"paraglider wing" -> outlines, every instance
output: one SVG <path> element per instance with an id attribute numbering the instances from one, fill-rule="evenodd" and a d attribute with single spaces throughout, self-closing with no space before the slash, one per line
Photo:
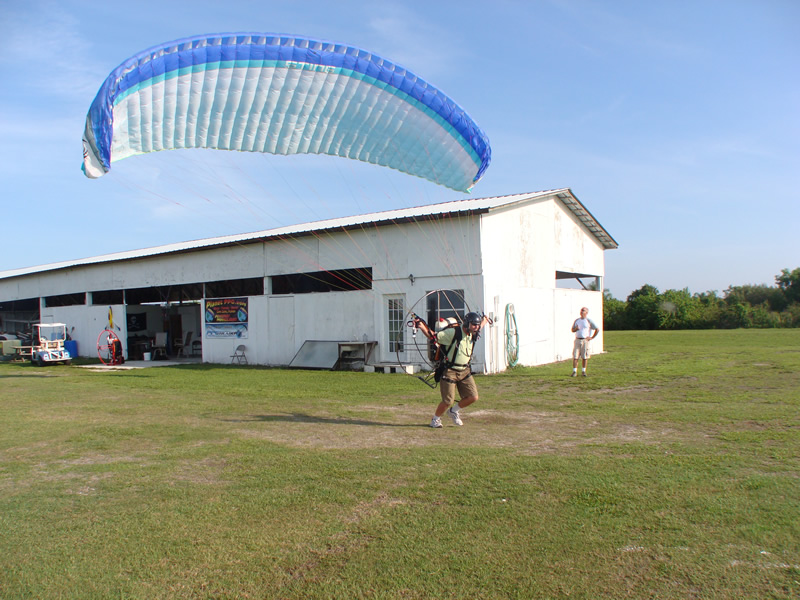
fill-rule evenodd
<path id="1" fill-rule="evenodd" d="M 489 166 L 491 151 L 487 137 L 462 108 L 439 90 L 407 70 L 369 52 L 340 44 L 291 36 L 252 33 L 197 36 L 157 46 L 128 59 L 107 77 L 89 109 L 84 136 L 84 173 L 94 179 L 109 171 L 113 162 L 133 155 L 176 148 L 209 148 L 282 154 L 312 153 L 334 155 L 386 166 L 462 191 L 469 191 Z"/>

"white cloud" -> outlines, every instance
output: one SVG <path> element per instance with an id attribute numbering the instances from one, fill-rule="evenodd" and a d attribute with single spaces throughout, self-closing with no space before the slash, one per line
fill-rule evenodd
<path id="1" fill-rule="evenodd" d="M 684 12 L 682 20 L 677 22 L 683 25 L 695 18 L 694 9 L 665 3 L 661 5 L 650 3 L 636 4 L 629 10 L 621 9 L 616 3 L 602 3 L 583 0 L 549 0 L 550 4 L 569 17 L 573 29 L 564 31 L 570 38 L 570 42 L 592 54 L 602 55 L 610 48 L 630 53 L 632 48 L 666 59 L 696 60 L 706 54 L 701 42 L 697 43 L 685 35 L 687 28 L 678 26 L 670 27 L 667 17 L 674 21 L 676 16 Z"/>
<path id="2" fill-rule="evenodd" d="M 417 13 L 402 5 L 387 3 L 372 11 L 374 15 L 367 24 L 375 37 L 372 47 L 380 48 L 383 57 L 404 67 L 426 80 L 431 80 L 445 73 L 463 57 L 463 47 L 453 39 L 452 30 L 446 30 L 425 19 L 425 15 Z"/>
<path id="3" fill-rule="evenodd" d="M 84 102 L 87 97 L 92 98 L 101 84 L 97 74 L 102 69 L 91 53 L 92 43 L 79 33 L 79 20 L 77 16 L 64 10 L 59 3 L 50 2 L 19 3 L 24 9 L 5 7 L 0 19 L 7 47 L 16 50 L 0 54 L 0 67 L 5 84 L 18 87 L 24 90 L 32 90 L 51 96 L 58 96 L 64 99 Z"/>

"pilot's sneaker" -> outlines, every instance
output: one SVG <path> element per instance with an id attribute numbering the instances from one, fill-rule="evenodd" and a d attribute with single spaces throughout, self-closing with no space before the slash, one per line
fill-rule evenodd
<path id="1" fill-rule="evenodd" d="M 452 419 L 454 424 L 458 426 L 462 426 L 463 422 L 460 417 L 458 410 L 454 410 L 454 406 L 452 406 L 447 410 L 448 414 Z"/>

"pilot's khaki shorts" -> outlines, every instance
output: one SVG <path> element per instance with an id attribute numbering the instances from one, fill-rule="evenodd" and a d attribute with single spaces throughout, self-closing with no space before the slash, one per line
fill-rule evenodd
<path id="1" fill-rule="evenodd" d="M 478 398 L 478 390 L 469 367 L 465 367 L 463 370 L 459 371 L 452 369 L 447 369 L 444 374 L 440 382 L 440 391 L 442 400 L 448 404 L 452 404 L 455 400 L 455 392 L 458 391 L 460 399 L 471 397 Z"/>

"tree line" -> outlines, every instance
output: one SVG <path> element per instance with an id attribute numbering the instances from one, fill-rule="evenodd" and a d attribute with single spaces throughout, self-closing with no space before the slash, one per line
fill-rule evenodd
<path id="1" fill-rule="evenodd" d="M 604 327 L 608 330 L 646 330 L 764 328 L 784 328 L 800 327 L 800 267 L 792 270 L 784 269 L 775 277 L 776 285 L 747 285 L 731 286 L 720 295 L 715 291 L 691 294 L 688 289 L 660 291 L 647 283 L 633 292 L 624 301 L 614 298 L 608 290 L 604 290 Z"/>

